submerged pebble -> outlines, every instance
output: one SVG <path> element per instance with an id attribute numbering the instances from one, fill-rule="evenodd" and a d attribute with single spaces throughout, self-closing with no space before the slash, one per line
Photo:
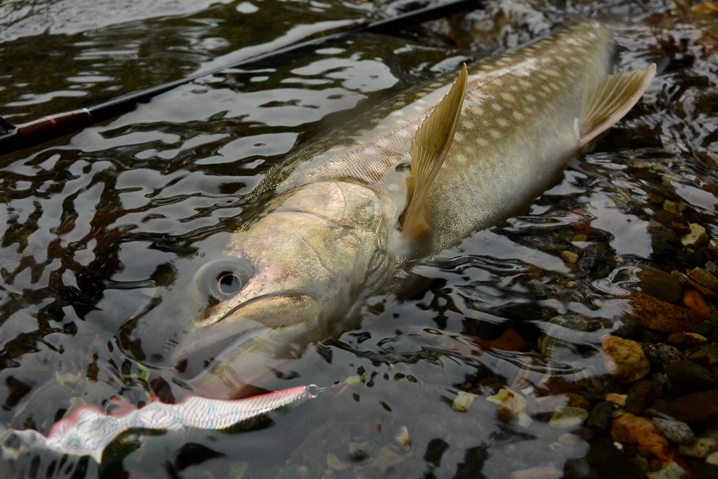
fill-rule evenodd
<path id="1" fill-rule="evenodd" d="M 668 334 L 683 331 L 690 331 L 703 321 L 703 318 L 690 309 L 665 302 L 642 293 L 632 292 L 628 297 L 629 308 L 626 312 L 627 316 L 641 326 L 645 328 L 659 333 Z"/>
<path id="2" fill-rule="evenodd" d="M 639 453 L 654 456 L 664 464 L 668 464 L 672 459 L 671 449 L 667 439 L 661 433 L 651 420 L 628 413 L 614 420 L 611 429 L 611 436 L 614 441 L 624 444 L 638 447 Z"/>
<path id="3" fill-rule="evenodd" d="M 692 444 L 686 445 L 680 445 L 678 451 L 682 454 L 688 456 L 700 458 L 704 458 L 709 454 L 717 450 L 718 450 L 718 442 L 712 438 L 697 438 Z"/>
<path id="4" fill-rule="evenodd" d="M 549 425 L 555 428 L 566 429 L 576 428 L 589 418 L 589 412 L 584 409 L 576 407 L 567 406 L 556 412 L 553 415 L 549 421 Z"/>
<path id="5" fill-rule="evenodd" d="M 474 400 L 476 395 L 462 391 L 457 392 L 457 396 L 453 402 L 452 407 L 455 411 L 466 412 Z"/>
<path id="6" fill-rule="evenodd" d="M 700 246 L 704 244 L 709 240 L 708 235 L 705 228 L 700 225 L 692 222 L 689 226 L 691 232 L 681 238 L 681 243 L 685 246 Z"/>
<path id="7" fill-rule="evenodd" d="M 635 381 L 645 376 L 650 371 L 650 365 L 639 343 L 631 340 L 625 339 L 610 335 L 608 335 L 603 338 L 602 344 L 604 356 L 604 361 L 607 369 L 616 380 L 626 383 Z"/>
<path id="8" fill-rule="evenodd" d="M 641 292 L 670 303 L 678 303 L 682 300 L 683 290 L 681 283 L 671 274 L 654 267 L 646 265 L 640 265 L 636 274 L 639 280 L 637 286 Z"/>
<path id="9" fill-rule="evenodd" d="M 676 462 L 672 462 L 660 470 L 648 473 L 647 475 L 649 479 L 685 479 L 689 477 L 688 473 L 680 466 Z"/>
<path id="10" fill-rule="evenodd" d="M 689 426 L 684 422 L 669 419 L 659 418 L 653 418 L 652 421 L 661 432 L 670 440 L 675 443 L 684 445 L 688 444 L 692 444 L 695 438 L 693 433 Z"/>

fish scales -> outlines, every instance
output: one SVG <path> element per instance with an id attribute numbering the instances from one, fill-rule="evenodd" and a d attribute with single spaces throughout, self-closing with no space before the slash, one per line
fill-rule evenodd
<path id="1" fill-rule="evenodd" d="M 576 131 L 574 123 L 580 115 L 583 91 L 588 84 L 606 75 L 609 70 L 614 46 L 609 31 L 600 22 L 582 22 L 568 27 L 561 32 L 494 59 L 470 66 L 466 96 L 453 145 L 432 188 L 429 198 L 430 220 L 433 233 L 433 251 L 454 245 L 472 232 L 492 225 L 515 213 L 557 179 L 567 157 L 576 150 Z M 388 185 L 380 180 L 398 165 L 409 163 L 412 138 L 425 117 L 449 90 L 455 73 L 433 81 L 377 108 L 372 115 L 363 118 L 365 128 L 357 132 L 342 130 L 294 155 L 285 166 L 288 171 L 273 179 L 279 193 L 308 183 L 329 180 L 352 181 L 381 190 Z M 336 138 L 342 138 L 342 144 L 335 146 Z"/>

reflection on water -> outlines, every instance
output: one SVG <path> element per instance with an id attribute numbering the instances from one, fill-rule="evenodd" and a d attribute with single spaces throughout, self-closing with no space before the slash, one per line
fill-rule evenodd
<path id="1" fill-rule="evenodd" d="M 485 11 L 399 37 L 355 36 L 242 70 L 228 70 L 167 93 L 127 115 L 40 148 L 1 158 L 0 169 L 2 238 L 0 242 L 0 425 L 45 431 L 70 408 L 84 403 L 104 408 L 114 395 L 136 405 L 146 401 L 153 377 L 172 381 L 172 372 L 141 365 L 134 345 L 120 341 L 121 326 L 225 247 L 230 232 L 256 209 L 251 194 L 265 173 L 295 146 L 368 105 L 455 65 L 466 55 L 482 56 L 533 39 L 569 16 L 605 15 L 630 22 L 616 29 L 622 69 L 659 64 L 658 78 L 637 108 L 584 158 L 572 160 L 562 179 L 523 214 L 491 230 L 479 232 L 456 247 L 413 265 L 404 292 L 373 298 L 364 308 L 362 326 L 308 352 L 310 366 L 276 382 L 281 386 L 314 383 L 327 386 L 364 373 L 364 382 L 338 395 L 324 395 L 248 434 L 191 432 L 126 437 L 113 446 L 102 465 L 35 452 L 18 461 L 17 475 L 60 477 L 223 477 L 560 477 L 639 477 L 657 464 L 652 454 L 618 453 L 607 430 L 553 418 L 564 405 L 593 412 L 605 407 L 606 393 L 629 394 L 630 386 L 610 378 L 601 354 L 602 337 L 627 322 L 625 291 L 638 289 L 670 302 L 681 302 L 682 285 L 659 272 L 686 271 L 716 259 L 715 248 L 683 246 L 680 239 L 697 223 L 717 239 L 715 174 L 718 40 L 711 15 L 698 15 L 659 1 L 636 3 L 615 1 L 566 6 L 565 2 L 492 2 Z M 272 42 L 297 26 L 375 16 L 372 4 L 332 2 L 84 2 L 0 2 L 0 114 L 17 123 L 57 111 L 80 107 L 189 74 L 240 48 Z M 645 378 L 661 389 L 664 403 L 688 392 L 663 381 L 666 358 L 695 354 L 698 344 L 669 342 L 666 336 L 637 327 L 619 334 L 644 343 L 653 370 Z M 451 408 L 460 391 L 477 394 L 466 413 Z M 521 398 L 497 403 L 489 401 L 506 386 Z M 713 473 L 703 461 L 685 456 L 695 470 Z M 713 345 L 713 326 L 705 322 L 700 334 Z M 391 12 L 406 1 L 376 7 Z M 395 440 L 404 426 L 410 443 Z M 163 342 L 168 338 L 142 337 L 143 342 Z M 686 208 L 678 213 L 665 199 Z"/>

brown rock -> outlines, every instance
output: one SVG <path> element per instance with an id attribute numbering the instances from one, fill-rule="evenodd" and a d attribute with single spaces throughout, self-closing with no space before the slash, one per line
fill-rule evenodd
<path id="1" fill-rule="evenodd" d="M 703 318 L 690 309 L 668 303 L 657 299 L 645 294 L 636 292 L 632 292 L 627 297 L 629 305 L 626 315 L 638 324 L 643 327 L 660 333 L 669 334 L 681 331 L 690 331 L 696 326 L 702 322 Z"/>
<path id="2" fill-rule="evenodd" d="M 701 293 L 697 290 L 688 288 L 684 292 L 682 300 L 683 305 L 690 309 L 703 318 L 708 319 L 711 313 L 710 307 Z"/>
<path id="3" fill-rule="evenodd" d="M 680 281 L 674 276 L 660 269 L 645 265 L 639 265 L 637 275 L 640 281 L 637 285 L 641 292 L 670 303 L 679 303 L 682 298 L 682 286 Z"/>
<path id="4" fill-rule="evenodd" d="M 614 441 L 624 444 L 637 446 L 639 453 L 644 454 L 649 454 L 659 459 L 664 467 L 673 461 L 674 453 L 670 448 L 668 440 L 663 436 L 658 428 L 649 419 L 628 413 L 613 421 L 611 431 L 611 435 Z"/>
<path id="5" fill-rule="evenodd" d="M 642 414 L 646 409 L 652 405 L 654 400 L 661 394 L 652 381 L 644 380 L 633 384 L 628 392 L 625 404 L 627 412 L 634 414 Z"/>
<path id="6" fill-rule="evenodd" d="M 689 423 L 701 422 L 713 419 L 718 418 L 718 388 L 710 391 L 702 391 L 686 395 L 669 403 L 664 412 L 671 416 L 677 420 Z"/>
<path id="7" fill-rule="evenodd" d="M 617 381 L 626 383 L 635 381 L 640 379 L 648 373 L 650 369 L 650 365 L 640 345 L 634 341 L 620 338 L 615 336 L 607 335 L 602 340 L 604 362 L 611 375 L 615 377 Z"/>
<path id="8" fill-rule="evenodd" d="M 718 278 L 706 270 L 702 268 L 695 268 L 687 272 L 689 278 L 699 284 L 703 286 L 712 290 L 718 290 Z"/>
<path id="9" fill-rule="evenodd" d="M 679 394 L 684 394 L 697 391 L 714 389 L 716 386 L 716 382 L 711 373 L 705 368 L 691 361 L 680 361 L 665 366 L 665 372 L 671 384 L 671 388 Z"/>
<path id="10" fill-rule="evenodd" d="M 567 406 L 579 408 L 589 411 L 591 410 L 591 406 L 589 401 L 584 397 L 578 394 L 571 393 L 566 394 L 567 402 Z"/>
<path id="11" fill-rule="evenodd" d="M 698 363 L 711 367 L 718 365 L 718 346 L 714 343 L 706 344 L 701 346 L 698 351 L 695 352 L 688 356 L 688 359 L 692 360 Z"/>

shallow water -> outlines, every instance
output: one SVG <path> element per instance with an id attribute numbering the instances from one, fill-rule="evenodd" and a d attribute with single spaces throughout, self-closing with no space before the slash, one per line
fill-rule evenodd
<path id="1" fill-rule="evenodd" d="M 581 427 L 555 428 L 531 397 L 548 374 L 581 384 L 584 395 L 626 391 L 608 379 L 600 353 L 601 337 L 621 323 L 626 306 L 623 296 L 637 281 L 632 267 L 646 263 L 667 271 L 697 267 L 717 257 L 712 251 L 659 240 L 652 221 L 664 222 L 661 204 L 665 198 L 688 206 L 682 216 L 718 237 L 715 163 L 718 159 L 718 54 L 716 16 L 695 14 L 672 2 L 578 2 L 502 1 L 459 21 L 437 23 L 396 37 L 351 36 L 243 69 L 231 69 L 173 90 L 119 118 L 44 146 L 0 158 L 2 238 L 0 245 L 0 425 L 48 431 L 77 398 L 102 408 L 115 395 L 135 405 L 148 399 L 148 369 L 135 360 L 120 334 L 122 325 L 179 278 L 189 274 L 226 244 L 229 234 L 254 206 L 247 198 L 270 167 L 295 147 L 343 118 L 341 112 L 368 106 L 421 80 L 452 70 L 468 57 L 478 59 L 540 36 L 567 18 L 593 16 L 627 22 L 616 29 L 621 69 L 658 64 L 658 77 L 637 107 L 589 155 L 571 161 L 560 181 L 522 215 L 465 240 L 461 245 L 413 265 L 412 273 L 424 279 L 410 295 L 374 297 L 365 308 L 361 327 L 309 351 L 314 362 L 278 386 L 314 383 L 324 387 L 365 372 L 367 381 L 339 395 L 325 394 L 250 431 L 226 433 L 196 431 L 127 437 L 115 444 L 100 467 L 91 460 L 62 459 L 50 453 L 23 455 L 16 465 L 17 476 L 44 477 L 475 477 L 502 478 L 538 466 L 570 477 L 607 477 L 602 465 L 608 456 L 621 474 L 634 474 L 634 463 L 605 453 L 601 441 L 608 437 Z M 0 2 L 0 115 L 17 124 L 54 112 L 87 106 L 282 45 L 310 31 L 331 28 L 348 19 L 371 19 L 398 11 L 409 3 L 319 2 L 91 2 L 71 0 L 59 2 Z M 588 330 L 570 335 L 571 351 L 553 359 L 538 354 L 539 340 L 550 318 L 575 312 L 588 319 Z M 528 396 L 532 411 L 529 425 L 497 419 L 497 405 L 485 399 L 506 384 Z M 513 330 L 532 348 L 527 352 L 489 350 L 485 342 Z M 479 394 L 466 413 L 455 412 L 450 405 L 460 390 Z M 369 457 L 358 461 L 350 456 L 350 443 L 360 443 Z M 411 445 L 405 448 L 394 439 L 405 426 Z M 560 257 L 568 249 L 581 258 L 573 265 Z"/>

